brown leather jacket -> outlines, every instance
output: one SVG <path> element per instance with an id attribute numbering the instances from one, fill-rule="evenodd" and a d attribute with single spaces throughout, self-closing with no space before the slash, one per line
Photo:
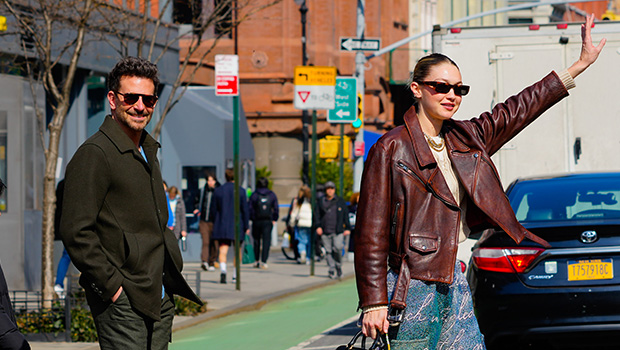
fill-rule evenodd
<path id="1" fill-rule="evenodd" d="M 425 140 L 415 110 L 412 106 L 404 117 L 405 124 L 392 130 L 379 139 L 370 151 L 365 163 L 357 217 L 355 244 L 355 267 L 360 307 L 388 304 L 386 280 L 387 276 L 387 264 L 397 272 L 405 255 L 412 279 L 452 283 L 458 243 L 458 228 L 461 212 L 448 187 Z M 490 227 L 500 227 L 519 244 L 525 237 L 544 245 L 549 244 L 525 229 L 517 220 L 505 194 L 491 156 L 542 113 L 566 96 L 568 92 L 556 73 L 552 72 L 540 81 L 495 106 L 493 110 L 468 121 L 450 120 L 444 122 L 442 130 L 449 156 L 456 173 L 467 194 L 466 222 L 473 232 Z M 406 238 L 401 256 L 398 248 L 402 238 Z"/>

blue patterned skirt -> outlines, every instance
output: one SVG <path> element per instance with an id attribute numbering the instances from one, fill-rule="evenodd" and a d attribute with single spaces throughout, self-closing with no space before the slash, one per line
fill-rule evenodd
<path id="1" fill-rule="evenodd" d="M 453 284 L 426 281 L 411 279 L 406 301 L 407 305 L 403 317 L 403 321 L 399 327 L 391 327 L 388 334 L 392 350 L 406 349 L 411 350 L 485 350 L 484 338 L 480 331 L 473 309 L 471 293 L 465 277 L 461 270 L 460 264 L 457 260 Z M 389 299 L 391 299 L 393 294 L 398 274 L 390 270 L 387 277 Z"/>

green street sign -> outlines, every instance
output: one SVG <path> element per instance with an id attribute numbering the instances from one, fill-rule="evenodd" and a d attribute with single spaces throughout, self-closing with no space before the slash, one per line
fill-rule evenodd
<path id="1" fill-rule="evenodd" d="M 353 77 L 336 77 L 335 100 L 335 108 L 330 110 L 329 109 L 327 120 L 330 123 L 353 123 L 357 118 L 357 79 Z"/>

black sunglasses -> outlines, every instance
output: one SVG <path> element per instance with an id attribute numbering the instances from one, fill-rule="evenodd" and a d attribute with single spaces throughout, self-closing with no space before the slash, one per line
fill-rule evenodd
<path id="1" fill-rule="evenodd" d="M 121 93 L 117 91 L 116 93 L 122 96 L 123 96 L 123 102 L 128 103 L 126 104 L 132 105 L 138 102 L 139 98 L 142 97 L 143 102 L 146 107 L 150 108 L 154 107 L 158 99 L 158 97 L 154 95 L 148 95 L 132 93 Z"/>
<path id="2" fill-rule="evenodd" d="M 459 96 L 463 96 L 467 95 L 471 87 L 467 85 L 452 85 L 440 82 L 432 81 L 424 81 L 419 83 L 432 87 L 435 91 L 439 93 L 446 94 L 453 88 L 455 95 Z"/>

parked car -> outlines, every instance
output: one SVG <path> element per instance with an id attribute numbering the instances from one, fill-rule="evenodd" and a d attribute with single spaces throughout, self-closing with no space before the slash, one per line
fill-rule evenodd
<path id="1" fill-rule="evenodd" d="M 620 349 L 620 173 L 590 173 L 520 179 L 510 185 L 506 193 L 518 220 L 530 231 L 548 241 L 552 247 L 547 249 L 527 239 L 518 245 L 499 229 L 485 231 L 474 246 L 467 276 L 472 293 L 476 315 L 489 349 L 602 349 L 598 345 L 614 345 L 613 349 Z"/>

